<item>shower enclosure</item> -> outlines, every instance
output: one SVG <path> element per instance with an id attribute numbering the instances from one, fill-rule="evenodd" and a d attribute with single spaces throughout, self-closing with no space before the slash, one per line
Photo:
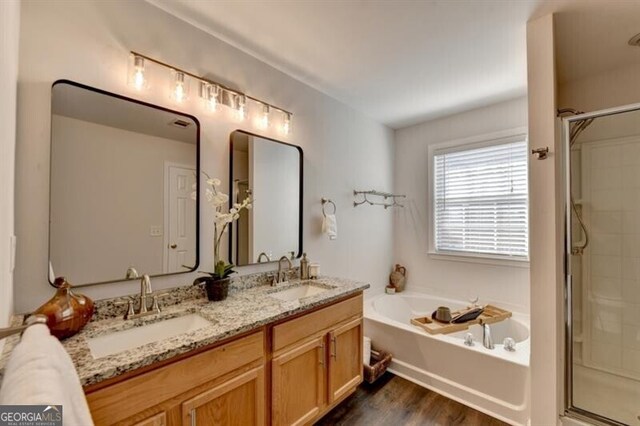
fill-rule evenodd
<path id="1" fill-rule="evenodd" d="M 566 174 L 566 267 L 567 271 L 566 292 L 566 396 L 567 414 L 587 420 L 591 423 L 640 425 L 640 104 L 636 104 L 587 114 L 568 109 L 560 110 L 564 125 L 563 131 Z"/>

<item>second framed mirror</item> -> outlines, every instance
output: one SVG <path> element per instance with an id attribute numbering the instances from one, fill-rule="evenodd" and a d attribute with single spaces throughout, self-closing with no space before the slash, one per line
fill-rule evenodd
<path id="1" fill-rule="evenodd" d="M 252 198 L 253 209 L 241 211 L 239 220 L 232 226 L 230 234 L 229 255 L 230 262 L 239 266 L 276 261 L 283 256 L 293 259 L 302 255 L 302 210 L 303 188 L 303 153 L 301 148 L 296 146 L 243 131 L 237 130 L 230 135 L 230 204 L 241 203 L 248 195 Z"/>

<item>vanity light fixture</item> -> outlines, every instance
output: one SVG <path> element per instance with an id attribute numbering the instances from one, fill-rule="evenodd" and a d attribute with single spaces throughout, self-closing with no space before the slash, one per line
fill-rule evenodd
<path id="1" fill-rule="evenodd" d="M 135 88 L 140 90 L 148 84 L 148 80 L 145 74 L 145 64 L 152 63 L 170 70 L 172 74 L 170 89 L 171 97 L 180 104 L 188 99 L 189 91 L 189 81 L 199 82 L 199 95 L 205 108 L 211 111 L 216 111 L 219 105 L 225 105 L 235 110 L 238 120 L 244 120 L 247 116 L 247 100 L 262 105 L 263 111 L 255 125 L 266 129 L 273 117 L 271 114 L 274 110 L 283 116 L 282 130 L 285 135 L 289 134 L 291 130 L 292 113 L 283 109 L 209 79 L 186 71 L 137 52 L 131 51 L 132 62 L 129 82 Z"/>
<path id="2" fill-rule="evenodd" d="M 129 84 L 135 88 L 136 90 L 140 91 L 146 88 L 148 82 L 145 76 L 145 61 L 143 57 L 134 54 L 130 61 Z"/>
<path id="3" fill-rule="evenodd" d="M 269 127 L 269 121 L 270 109 L 269 105 L 265 104 L 263 104 L 263 110 L 262 114 L 260 118 L 259 125 L 262 129 L 265 129 Z"/>
<path id="4" fill-rule="evenodd" d="M 178 70 L 174 70 L 173 80 L 172 84 L 173 90 L 172 96 L 176 102 L 181 103 L 187 99 L 188 95 L 188 82 L 184 73 Z"/>
<path id="5" fill-rule="evenodd" d="M 291 129 L 291 113 L 285 113 L 285 115 L 283 121 L 282 130 L 285 135 L 287 135 L 290 133 Z"/>
<path id="6" fill-rule="evenodd" d="M 218 87 L 209 83 L 205 81 L 200 81 L 200 86 L 199 95 L 203 102 L 205 108 L 212 112 L 216 112 L 218 105 Z"/>
<path id="7" fill-rule="evenodd" d="M 214 112 L 217 110 L 218 102 L 219 91 L 217 85 L 209 85 L 208 88 L 208 107 L 210 111 Z"/>
<path id="8" fill-rule="evenodd" d="M 236 95 L 236 110 L 237 116 L 239 120 L 244 120 L 246 117 L 246 96 L 244 95 Z"/>

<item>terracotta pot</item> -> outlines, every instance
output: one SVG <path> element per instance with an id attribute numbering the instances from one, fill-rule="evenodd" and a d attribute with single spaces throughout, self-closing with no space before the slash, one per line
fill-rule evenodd
<path id="1" fill-rule="evenodd" d="M 404 290 L 406 282 L 406 268 L 401 265 L 395 264 L 395 269 L 390 275 L 390 285 L 396 288 L 396 292 L 401 292 Z"/>
<path id="2" fill-rule="evenodd" d="M 73 336 L 81 330 L 92 317 L 94 310 L 94 303 L 89 297 L 75 293 L 71 290 L 71 286 L 64 277 L 60 277 L 55 280 L 54 285 L 58 288 L 55 295 L 48 301 L 37 309 L 33 314 L 44 314 L 47 318 L 47 324 L 50 330 L 51 334 L 61 340 Z"/>

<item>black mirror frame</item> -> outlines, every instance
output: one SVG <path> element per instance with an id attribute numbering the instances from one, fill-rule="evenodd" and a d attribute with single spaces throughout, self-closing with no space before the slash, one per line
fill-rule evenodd
<path id="1" fill-rule="evenodd" d="M 231 196 L 233 192 L 233 137 L 234 133 L 239 132 L 253 137 L 257 137 L 294 148 L 298 150 L 300 157 L 299 180 L 299 211 L 298 248 L 298 252 L 294 258 L 302 258 L 303 248 L 303 212 L 304 190 L 304 154 L 303 150 L 300 146 L 278 140 L 254 133 L 240 129 L 236 129 L 229 135 L 230 144 L 229 167 L 229 208 L 233 208 L 233 200 Z M 228 260 L 230 264 L 233 259 L 233 246 L 232 242 L 233 234 L 233 223 L 229 225 L 228 252 Z M 269 262 L 255 263 L 251 263 L 244 265 L 235 265 L 240 267 L 278 262 L 276 259 Z M 237 260 L 237 252 L 236 257 Z"/>
<path id="2" fill-rule="evenodd" d="M 51 87 L 51 104 L 53 101 L 53 88 L 57 85 L 66 84 L 108 96 L 166 112 L 183 116 L 193 120 L 196 125 L 196 192 L 197 196 L 195 201 L 196 221 L 195 225 L 196 239 L 195 262 L 194 267 L 186 271 L 166 273 L 151 275 L 150 278 L 191 273 L 197 270 L 199 266 L 200 254 L 200 222 L 201 176 L 201 163 L 200 140 L 201 126 L 199 120 L 193 115 L 163 107 L 125 96 L 93 87 L 80 83 L 65 79 L 59 79 L 54 82 Z M 74 287 L 84 287 L 128 281 L 138 280 L 141 278 L 124 278 L 120 279 L 74 285 Z M 50 165 L 49 178 L 49 218 L 51 217 L 51 198 L 52 156 L 50 155 L 49 161 Z M 51 220 L 49 219 L 48 228 L 48 262 L 51 258 Z M 52 146 L 53 129 L 51 124 L 50 133 L 50 153 Z M 56 287 L 54 283 L 50 281 L 49 273 L 47 276 L 47 280 L 51 286 Z M 47 264 L 47 271 L 50 269 Z"/>

